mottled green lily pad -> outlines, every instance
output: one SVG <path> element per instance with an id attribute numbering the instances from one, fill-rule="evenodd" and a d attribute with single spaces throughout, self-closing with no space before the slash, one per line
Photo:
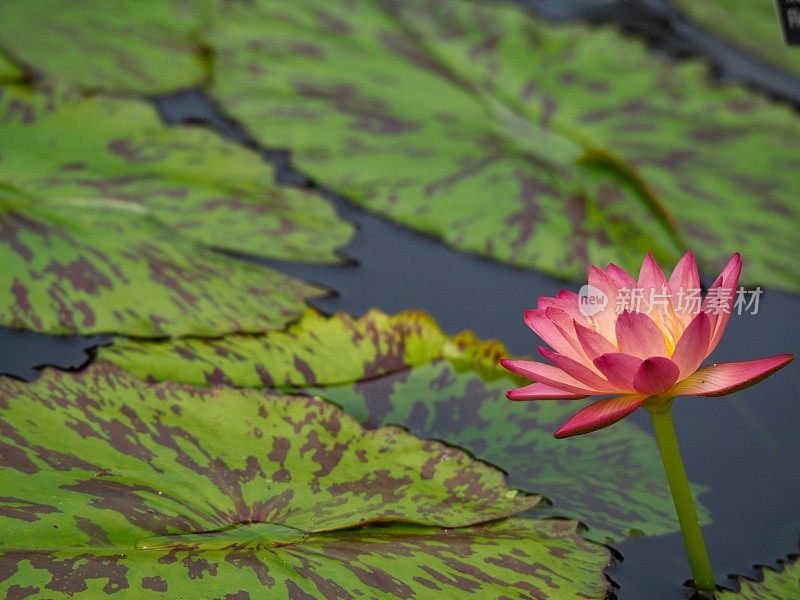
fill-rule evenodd
<path id="1" fill-rule="evenodd" d="M 33 384 L 1 379 L 5 477 L 9 493 L 29 492 L 19 498 L 20 511 L 45 528 L 62 522 L 56 537 L 70 535 L 72 540 L 87 541 L 78 521 L 92 505 L 102 517 L 105 538 L 114 540 L 211 531 L 246 522 L 274 523 L 307 532 L 326 531 L 376 521 L 399 520 L 420 524 L 456 527 L 508 516 L 534 506 L 539 498 L 519 494 L 505 488 L 502 473 L 438 442 L 420 440 L 395 427 L 366 431 L 351 417 L 319 399 L 221 387 L 201 388 L 172 383 L 149 384 L 108 363 L 98 362 L 79 374 L 49 370 Z M 47 546 L 43 540 L 24 534 L 26 519 L 10 519 L 2 527 L 3 544 Z M 25 504 L 40 507 L 30 512 L 21 507 Z M 57 506 L 46 507 L 57 496 Z"/>
<path id="2" fill-rule="evenodd" d="M 301 542 L 277 543 L 257 534 L 240 539 L 189 541 L 135 551 L 105 550 L 90 547 L 82 551 L 21 551 L 0 556 L 0 565 L 15 572 L 6 582 L 0 581 L 0 591 L 26 593 L 25 598 L 102 597 L 160 598 L 169 597 L 196 598 L 216 596 L 240 600 L 263 597 L 315 599 L 320 598 L 417 598 L 424 600 L 470 596 L 485 598 L 543 599 L 582 598 L 602 600 L 608 587 L 601 572 L 610 559 L 607 549 L 576 536 L 574 522 L 514 519 L 463 528 L 445 529 L 399 524 L 308 535 Z"/>
<path id="3" fill-rule="evenodd" d="M 196 85 L 205 78 L 208 70 L 207 50 L 200 39 L 200 30 L 207 16 L 207 7 L 210 3 L 203 0 L 171 0 L 167 2 L 143 2 L 139 0 L 116 0 L 112 8 L 99 0 L 4 0 L 0 5 L 0 45 L 12 50 L 17 57 L 35 70 L 67 78 L 84 88 L 156 94 Z"/>
<path id="4" fill-rule="evenodd" d="M 5 193 L 46 200 L 60 197 L 109 200 L 151 216 L 189 238 L 215 248 L 296 261 L 342 262 L 334 251 L 348 242 L 353 234 L 353 226 L 340 220 L 331 204 L 311 191 L 275 185 L 273 168 L 256 153 L 223 140 L 201 127 L 164 127 L 153 108 L 145 103 L 104 97 L 83 99 L 58 89 L 32 93 L 24 87 L 10 86 L 0 89 L 0 115 L 4 134 L 2 146 L 3 160 L 0 164 L 0 182 Z"/>
<path id="5" fill-rule="evenodd" d="M 335 249 L 350 239 L 352 227 L 338 219 L 333 208 L 322 197 L 273 184 L 272 171 L 256 154 L 231 144 L 200 128 L 172 128 L 163 126 L 149 105 L 115 98 L 79 98 L 50 88 L 34 93 L 23 87 L 0 86 L 0 260 L 4 266 L 0 281 L 6 299 L 0 306 L 0 323 L 52 333 L 117 332 L 135 336 L 216 335 L 234 331 L 258 331 L 281 326 L 302 311 L 304 299 L 322 292 L 267 268 L 245 264 L 207 249 L 214 248 L 299 260 L 336 261 Z"/>
<path id="6" fill-rule="evenodd" d="M 796 75 L 800 75 L 800 55 L 785 43 L 776 12 L 776 3 L 772 0 L 704 0 L 700 1 L 684 0 L 669 0 L 690 19 L 713 34 L 772 66 Z"/>
<path id="7" fill-rule="evenodd" d="M 167 344 L 162 342 L 119 338 L 114 345 L 99 349 L 100 356 L 145 379 L 158 381 L 169 380 L 193 384 L 229 383 L 239 386 L 288 389 L 308 386 L 345 384 L 384 375 L 442 357 L 447 350 L 457 353 L 463 352 L 439 328 L 433 319 L 424 312 L 408 311 L 392 317 L 378 310 L 371 310 L 359 319 L 353 319 L 343 312 L 330 319 L 309 309 L 299 321 L 291 325 L 284 331 L 275 331 L 267 335 L 231 335 L 218 339 L 181 339 Z"/>
<path id="8" fill-rule="evenodd" d="M 563 276 L 582 277 L 588 264 L 615 261 L 634 269 L 647 249 L 669 262 L 688 244 L 709 272 L 715 272 L 735 250 L 748 257 L 748 276 L 761 283 L 800 291 L 800 264 L 792 257 L 800 242 L 800 211 L 795 200 L 800 177 L 800 122 L 788 107 L 776 105 L 742 87 L 710 85 L 704 65 L 690 62 L 675 64 L 612 29 L 539 22 L 519 7 L 459 0 L 389 2 L 309 0 L 294 2 L 239 3 L 212 27 L 209 41 L 216 51 L 211 91 L 225 109 L 265 143 L 292 149 L 297 167 L 367 208 L 406 225 L 439 236 L 454 247 Z"/>
<path id="9" fill-rule="evenodd" d="M 328 590 L 345 590 L 353 595 L 397 589 L 492 592 L 508 587 L 519 598 L 535 589 L 576 592 L 586 585 L 591 597 L 603 598 L 602 568 L 608 559 L 607 551 L 574 535 L 574 523 L 515 520 L 455 530 L 510 515 L 534 506 L 539 499 L 505 488 L 503 474 L 442 443 L 419 440 L 397 427 L 364 430 L 353 418 L 320 399 L 222 387 L 200 388 L 172 383 L 148 384 L 102 361 L 77 374 L 47 370 L 35 384 L 0 378 L 0 473 L 4 482 L 0 508 L 0 589 L 7 595 L 63 596 L 84 592 L 88 598 L 103 592 L 139 598 L 156 592 L 187 596 L 261 597 L 267 592 L 291 598 L 297 589 L 323 598 Z"/>
<path id="10" fill-rule="evenodd" d="M 240 386 L 306 388 L 338 404 L 366 425 L 401 424 L 422 437 L 440 439 L 467 449 L 476 456 L 505 470 L 514 486 L 550 497 L 557 514 L 581 519 L 591 527 L 588 536 L 601 541 L 616 540 L 635 533 L 653 535 L 676 531 L 677 521 L 653 437 L 626 421 L 591 435 L 567 440 L 555 440 L 551 434 L 576 411 L 576 403 L 551 401 L 510 403 L 505 397 L 505 391 L 521 383 L 495 364 L 507 351 L 497 342 L 482 342 L 467 332 L 448 339 L 428 316 L 412 311 L 391 317 L 374 310 L 356 321 L 340 313 L 329 319 L 310 313 L 286 332 L 271 332 L 264 336 L 231 336 L 218 340 L 178 340 L 168 343 L 119 339 L 110 347 L 100 349 L 100 356 L 151 380 L 175 379 L 194 384 L 225 382 Z M 703 520 L 708 521 L 708 512 L 702 509 Z"/>
<path id="11" fill-rule="evenodd" d="M 740 587 L 740 592 L 724 591 L 718 592 L 716 596 L 717 600 L 794 600 L 800 596 L 800 560 L 796 557 L 781 562 L 781 568 L 759 567 L 761 579 L 755 580 L 741 576 L 735 578 Z"/>

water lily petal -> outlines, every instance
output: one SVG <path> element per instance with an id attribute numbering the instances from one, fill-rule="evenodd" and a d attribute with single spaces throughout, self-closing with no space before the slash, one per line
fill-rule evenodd
<path id="1" fill-rule="evenodd" d="M 573 324 L 576 336 L 587 358 L 592 360 L 604 354 L 616 352 L 616 348 L 614 344 L 603 336 L 593 330 L 582 325 L 575 320 Z"/>
<path id="2" fill-rule="evenodd" d="M 608 299 L 607 305 L 600 311 L 590 316 L 586 320 L 594 324 L 598 332 L 605 337 L 610 338 L 613 336 L 614 328 L 614 324 L 617 318 L 615 310 L 620 286 L 610 277 L 603 271 L 593 265 L 589 268 L 588 281 L 589 285 L 601 291 Z M 576 319 L 579 323 L 583 321 Z"/>
<path id="3" fill-rule="evenodd" d="M 544 310 L 548 308 L 556 308 L 561 310 L 568 314 L 571 318 L 580 320 L 586 317 L 580 312 L 579 297 L 576 293 L 563 290 L 555 297 L 547 297 L 543 296 L 539 297 L 537 304 L 538 308 Z"/>
<path id="4" fill-rule="evenodd" d="M 601 399 L 584 408 L 572 417 L 553 435 L 557 438 L 562 438 L 591 432 L 613 424 L 639 408 L 649 397 L 645 395 L 627 395 Z"/>
<path id="5" fill-rule="evenodd" d="M 678 366 L 669 359 L 659 356 L 648 358 L 642 362 L 633 380 L 633 386 L 635 390 L 648 395 L 656 395 L 670 390 L 677 381 L 680 373 Z"/>
<path id="6" fill-rule="evenodd" d="M 582 347 L 577 338 L 573 324 L 574 320 L 570 314 L 560 308 L 552 307 L 545 308 L 545 315 L 553 324 L 564 338 L 573 348 L 579 357 L 584 356 Z"/>
<path id="7" fill-rule="evenodd" d="M 678 367 L 680 371 L 680 378 L 685 378 L 696 370 L 708 353 L 708 346 L 711 334 L 711 328 L 709 316 L 703 312 L 699 312 L 689 324 L 679 340 L 672 355 L 672 360 Z"/>
<path id="8" fill-rule="evenodd" d="M 608 382 L 586 366 L 568 357 L 559 354 L 541 345 L 538 350 L 543 357 L 550 361 L 554 365 L 589 388 L 601 393 L 622 391 L 620 388 Z"/>
<path id="9" fill-rule="evenodd" d="M 539 382 L 519 388 L 512 389 L 507 391 L 506 395 L 508 399 L 516 401 L 529 400 L 569 400 L 586 398 L 588 396 L 571 393 Z"/>
<path id="10" fill-rule="evenodd" d="M 652 319 L 647 315 L 641 312 L 623 311 L 617 318 L 615 330 L 618 349 L 623 353 L 639 357 L 643 359 L 653 356 L 667 356 L 667 350 L 665 340 L 661 331 Z"/>
<path id="11" fill-rule="evenodd" d="M 671 304 L 670 293 L 670 289 L 666 278 L 651 253 L 648 252 L 642 265 L 637 283 L 638 287 L 643 289 L 644 295 L 643 300 L 643 304 L 653 310 L 659 310 L 666 313 Z M 651 300 L 653 294 L 662 295 L 667 295 L 665 304 L 652 303 Z"/>
<path id="12" fill-rule="evenodd" d="M 591 264 L 588 274 L 588 284 L 602 291 L 608 296 L 610 300 L 614 299 L 620 286 L 617 284 L 615 280 L 606 274 L 606 272 Z"/>
<path id="13" fill-rule="evenodd" d="M 711 337 L 707 354 L 712 353 L 721 339 L 729 321 L 736 297 L 739 278 L 742 268 L 742 262 L 739 253 L 735 253 L 731 258 L 722 272 L 709 289 L 704 300 L 702 310 L 709 314 L 711 326 Z"/>
<path id="14" fill-rule="evenodd" d="M 663 288 L 668 288 L 668 282 L 661 269 L 650 252 L 648 252 L 641 267 L 637 283 L 638 287 L 647 288 L 655 288 L 660 291 Z"/>
<path id="15" fill-rule="evenodd" d="M 578 299 L 578 294 L 574 291 L 562 289 L 558 292 L 556 296 L 558 299 L 565 300 L 575 303 Z"/>
<path id="16" fill-rule="evenodd" d="M 538 307 L 546 312 L 550 310 L 550 318 L 555 322 L 563 329 L 568 332 L 569 336 L 574 336 L 574 331 L 569 323 L 572 319 L 588 327 L 592 326 L 592 320 L 580 311 L 580 307 L 578 294 L 562 290 L 557 297 L 539 297 Z"/>
<path id="17" fill-rule="evenodd" d="M 728 394 L 750 386 L 762 380 L 775 372 L 793 360 L 795 355 L 789 354 L 781 354 L 776 356 L 748 361 L 727 363 L 718 363 L 701 368 L 672 388 L 669 393 L 676 396 L 684 395 L 719 396 Z"/>
<path id="18" fill-rule="evenodd" d="M 633 380 L 644 359 L 627 354 L 615 352 L 611 352 L 603 355 L 595 359 L 594 363 L 608 380 L 622 389 L 633 390 Z"/>
<path id="19" fill-rule="evenodd" d="M 575 343 L 577 336 L 571 341 L 566 338 L 562 329 L 555 325 L 546 315 L 546 311 L 541 309 L 526 310 L 524 314 L 525 323 L 546 343 L 558 352 L 577 360 L 583 359 L 584 355 L 580 342 Z"/>
<path id="20" fill-rule="evenodd" d="M 670 290 L 673 294 L 677 294 L 680 289 L 696 289 L 701 287 L 699 274 L 695 258 L 692 251 L 688 250 L 678 262 L 673 270 L 668 282 Z"/>
<path id="21" fill-rule="evenodd" d="M 500 364 L 507 369 L 531 380 L 547 384 L 562 390 L 578 394 L 582 394 L 587 396 L 597 394 L 595 390 L 589 388 L 581 382 L 568 375 L 558 368 L 548 364 L 531 361 L 521 360 L 501 359 Z"/>
<path id="22" fill-rule="evenodd" d="M 668 284 L 673 300 L 681 296 L 685 298 L 689 295 L 691 290 L 700 290 L 701 286 L 699 274 L 696 262 L 692 251 L 687 251 L 677 264 L 674 269 L 669 279 Z M 676 313 L 683 318 L 687 323 L 691 320 L 699 310 L 699 306 L 691 306 L 688 302 L 686 309 Z"/>
<path id="23" fill-rule="evenodd" d="M 609 263 L 605 270 L 606 275 L 616 283 L 619 288 L 633 289 L 637 286 L 636 281 L 623 269 L 612 263 Z"/>

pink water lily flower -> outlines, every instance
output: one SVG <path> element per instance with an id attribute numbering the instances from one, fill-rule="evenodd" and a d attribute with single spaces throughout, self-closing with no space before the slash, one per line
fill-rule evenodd
<path id="1" fill-rule="evenodd" d="M 752 385 L 770 375 L 791 361 L 794 355 L 785 354 L 750 361 L 700 365 L 718 345 L 725 330 L 735 303 L 742 262 L 738 253 L 733 255 L 704 298 L 700 299 L 700 279 L 692 252 L 687 252 L 678 263 L 668 281 L 650 253 L 645 259 L 637 281 L 620 268 L 610 263 L 605 270 L 592 266 L 581 294 L 563 290 L 555 297 L 540 297 L 537 309 L 526 311 L 524 320 L 551 348 L 541 346 L 538 351 L 549 363 L 524 360 L 502 360 L 504 367 L 536 382 L 506 393 L 510 400 L 573 400 L 601 394 L 612 396 L 594 402 L 574 415 L 554 435 L 559 438 L 586 433 L 611 425 L 642 406 L 649 407 L 677 396 L 721 396 Z"/>

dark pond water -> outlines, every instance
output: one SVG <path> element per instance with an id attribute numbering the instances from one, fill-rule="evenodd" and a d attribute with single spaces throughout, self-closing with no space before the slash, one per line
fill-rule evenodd
<path id="1" fill-rule="evenodd" d="M 28 331 L 0 328 L 0 374 L 7 375 L 29 381 L 37 377 L 41 367 L 52 366 L 66 370 L 73 370 L 85 367 L 94 355 L 93 348 L 109 343 L 112 337 L 103 335 L 89 336 L 51 336 L 38 334 Z"/>
<path id="2" fill-rule="evenodd" d="M 703 498 L 715 521 L 704 529 L 718 581 L 724 583 L 729 573 L 755 575 L 754 564 L 771 564 L 785 555 L 800 552 L 800 401 L 800 369 L 796 363 L 757 386 L 728 398 L 680 398 L 673 411 L 689 477 L 712 488 Z M 483 338 L 500 338 L 514 354 L 534 354 L 539 339 L 522 324 L 522 310 L 535 304 L 538 295 L 552 295 L 563 287 L 576 289 L 580 284 L 559 282 L 530 271 L 516 269 L 449 250 L 428 237 L 405 230 L 363 212 L 330 193 L 343 217 L 357 224 L 359 233 L 343 252 L 355 262 L 347 266 L 325 267 L 259 259 L 288 273 L 336 290 L 336 294 L 315 303 L 324 312 L 343 310 L 355 316 L 375 306 L 389 313 L 412 308 L 426 309 L 450 333 L 470 328 Z M 656 47 L 678 56 L 702 53 L 718 65 L 719 75 L 751 83 L 773 94 L 797 102 L 800 97 L 800 85 L 679 21 L 665 3 L 656 0 L 639 2 L 528 0 L 528 6 L 552 18 L 587 17 L 594 21 L 614 20 L 647 37 Z M 614 592 L 621 600 L 678 599 L 690 594 L 681 584 L 689 575 L 680 535 L 630 539 L 613 547 L 624 559 L 607 572 L 619 588 Z M 734 316 L 715 357 L 716 361 L 740 360 L 800 350 L 800 297 L 766 290 L 757 315 Z M 0 329 L 0 372 L 27 379 L 35 376 L 37 367 L 47 364 L 73 370 L 91 358 L 89 348 L 108 341 L 104 336 L 81 338 L 51 337 Z M 210 125 L 231 139 L 253 145 L 243 131 L 223 119 L 202 93 L 188 92 L 154 100 L 168 123 L 197 121 Z M 309 185 L 308 180 L 292 169 L 286 152 L 263 150 L 265 158 L 279 167 L 278 180 L 288 185 Z M 650 430 L 646 412 L 630 417 L 643 428 Z"/>

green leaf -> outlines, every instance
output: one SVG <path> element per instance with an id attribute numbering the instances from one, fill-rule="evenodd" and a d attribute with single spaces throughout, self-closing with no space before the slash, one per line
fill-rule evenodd
<path id="1" fill-rule="evenodd" d="M 241 529 L 257 531 L 221 539 L 206 533 L 202 543 L 195 540 L 138 551 L 114 551 L 90 548 L 75 552 L 15 552 L 0 557 L 0 566 L 17 571 L 6 582 L 0 581 L 0 592 L 16 590 L 34 594 L 33 598 L 58 598 L 75 595 L 94 598 L 116 593 L 136 599 L 162 597 L 201 598 L 213 592 L 215 597 L 236 598 L 303 598 L 358 597 L 365 594 L 372 598 L 454 598 L 468 595 L 481 598 L 559 599 L 572 597 L 605 599 L 608 586 L 601 574 L 609 559 L 609 551 L 574 534 L 575 522 L 511 519 L 458 529 L 440 529 L 398 524 L 310 535 L 292 544 L 274 543 L 253 525 Z"/>
<path id="2" fill-rule="evenodd" d="M 169 380 L 193 384 L 227 383 L 247 387 L 267 387 L 287 389 L 315 385 L 331 385 L 349 383 L 398 371 L 439 358 L 451 343 L 432 318 L 423 312 L 409 311 L 391 317 L 378 310 L 371 310 L 359 319 L 353 319 L 343 312 L 330 319 L 309 309 L 298 322 L 292 324 L 284 331 L 274 331 L 267 335 L 231 335 L 217 339 L 197 339 L 187 338 L 168 343 L 118 338 L 114 345 L 99 349 L 100 356 L 145 379 L 158 381 Z"/>
<path id="3" fill-rule="evenodd" d="M 67 78 L 84 88 L 153 94 L 158 94 L 196 85 L 207 76 L 207 54 L 199 35 L 208 4 L 200 0 L 178 0 L 167 2 L 143 2 L 139 0 L 116 0 L 113 11 L 95 0 L 4 0 L 0 5 L 0 44 L 12 50 L 19 59 L 36 70 Z"/>
<path id="4" fill-rule="evenodd" d="M 211 27 L 210 44 L 216 50 L 211 94 L 248 130 L 269 145 L 291 148 L 298 168 L 367 208 L 403 224 L 438 236 L 454 247 L 563 276 L 582 277 L 589 262 L 616 261 L 634 269 L 648 248 L 669 264 L 687 244 L 695 250 L 703 268 L 714 273 L 735 250 L 748 257 L 748 277 L 764 284 L 800 291 L 800 264 L 793 257 L 800 240 L 800 210 L 797 205 L 800 123 L 789 108 L 776 105 L 742 87 L 709 85 L 705 66 L 691 62 L 676 64 L 649 52 L 644 43 L 622 36 L 614 29 L 555 25 L 538 21 L 517 7 L 460 0 L 389 2 L 305 1 L 287 3 L 259 2 L 237 4 Z"/>
<path id="5" fill-rule="evenodd" d="M 0 89 L 0 116 L 3 120 L 3 161 L 0 165 L 0 183 L 11 194 L 44 200 L 70 198 L 110 200 L 155 217 L 186 237 L 212 247 L 243 253 L 290 260 L 331 263 L 342 262 L 334 252 L 352 238 L 353 226 L 340 220 L 331 204 L 311 191 L 275 185 L 273 169 L 257 153 L 227 142 L 202 127 L 164 127 L 152 107 L 144 103 L 105 97 L 82 99 L 60 89 L 32 93 L 23 87 L 10 86 Z M 48 148 L 46 153 L 38 151 L 38 143 Z"/>
<path id="6" fill-rule="evenodd" d="M 238 386 L 291 388 L 304 387 L 338 404 L 366 425 L 400 424 L 422 437 L 440 439 L 467 449 L 476 456 L 505 470 L 514 486 L 548 496 L 555 503 L 555 513 L 581 519 L 591 527 L 588 536 L 601 541 L 618 540 L 639 531 L 652 536 L 677 530 L 677 521 L 653 437 L 626 421 L 590 435 L 568 440 L 555 440 L 551 434 L 583 404 L 579 402 L 508 402 L 505 391 L 521 383 L 495 364 L 507 351 L 497 342 L 482 342 L 467 332 L 448 339 L 425 313 L 409 312 L 388 316 L 374 309 L 357 321 L 341 313 L 327 319 L 310 312 L 285 332 L 271 332 L 264 336 L 230 336 L 216 340 L 176 340 L 169 343 L 119 339 L 110 347 L 99 349 L 100 356 L 144 378 L 158 380 L 171 379 L 194 384 L 226 382 Z M 703 521 L 709 521 L 707 510 L 701 509 Z"/>
<path id="7" fill-rule="evenodd" d="M 54 333 L 118 332 L 140 336 L 191 335 L 210 336 L 230 331 L 259 331 L 280 327 L 304 311 L 304 299 L 321 295 L 322 291 L 275 271 L 219 255 L 181 237 L 148 216 L 103 201 L 30 205 L 21 210 L 5 209 L 0 216 L 5 241 L 0 247 L 0 285 L 5 300 L 0 308 L 0 320 L 4 325 Z"/>
<path id="8" fill-rule="evenodd" d="M 333 589 L 355 594 L 432 589 L 499 592 L 504 587 L 519 597 L 537 588 L 570 591 L 588 590 L 592 597 L 603 598 L 605 587 L 601 571 L 609 552 L 574 535 L 575 523 L 515 520 L 476 526 L 535 506 L 539 497 L 522 495 L 505 487 L 502 473 L 440 443 L 420 440 L 395 427 L 367 430 L 332 405 L 319 399 L 221 387 L 204 389 L 172 383 L 148 384 L 102 361 L 77 374 L 48 370 L 33 384 L 0 378 L 0 472 L 4 482 L 0 508 L 0 589 L 8 595 L 25 593 L 43 597 L 124 592 L 137 599 L 152 591 L 187 597 L 216 596 L 269 589 L 278 597 L 289 597 L 299 588 L 318 597 Z"/>
<path id="9" fill-rule="evenodd" d="M 98 362 L 79 374 L 49 370 L 33 384 L 2 378 L 3 438 L 8 459 L 3 464 L 7 490 L 28 492 L 17 500 L 21 511 L 42 527 L 43 538 L 24 534 L 26 519 L 9 519 L 0 533 L 6 547 L 47 547 L 58 539 L 79 545 L 88 540 L 78 521 L 94 506 L 106 537 L 115 544 L 170 534 L 201 533 L 251 521 L 274 523 L 307 532 L 327 531 L 375 521 L 398 520 L 420 524 L 456 527 L 508 516 L 536 505 L 538 497 L 521 495 L 505 487 L 502 473 L 440 443 L 420 440 L 395 427 L 366 431 L 351 417 L 320 399 L 222 387 L 200 388 L 173 383 L 149 384 L 108 363 Z M 61 524 L 58 531 L 46 534 L 52 523 Z M 24 505 L 39 506 L 33 513 L 24 511 Z M 58 507 L 48 506 L 58 495 Z"/>
<path id="10" fill-rule="evenodd" d="M 699 2 L 688 0 L 670 0 L 689 18 L 708 31 L 734 46 L 773 66 L 795 75 L 800 74 L 800 57 L 785 43 L 776 13 L 776 6 L 774 0 L 750 0 L 743 2 L 736 0 L 706 0 Z"/>
<path id="11" fill-rule="evenodd" d="M 725 591 L 717 592 L 716 596 L 717 600 L 795 600 L 800 592 L 800 561 L 796 556 L 786 561 L 780 561 L 782 569 L 778 570 L 768 567 L 758 567 L 761 575 L 761 580 L 754 580 L 738 575 L 735 579 L 741 588 L 739 592 Z"/>
<path id="12" fill-rule="evenodd" d="M 0 323 L 53 333 L 110 331 L 139 336 L 218 335 L 233 331 L 259 331 L 283 325 L 303 310 L 303 300 L 321 291 L 264 267 L 244 263 L 208 250 L 214 248 L 300 260 L 337 262 L 335 249 L 349 240 L 353 227 L 339 220 L 332 206 L 318 195 L 274 185 L 271 170 L 257 154 L 227 143 L 201 128 L 164 127 L 148 105 L 122 99 L 72 97 L 58 89 L 32 93 L 19 86 L 0 87 L 0 120 L 3 132 L 0 153 L 0 259 L 5 266 L 0 277 L 6 300 L 0 307 Z"/>

